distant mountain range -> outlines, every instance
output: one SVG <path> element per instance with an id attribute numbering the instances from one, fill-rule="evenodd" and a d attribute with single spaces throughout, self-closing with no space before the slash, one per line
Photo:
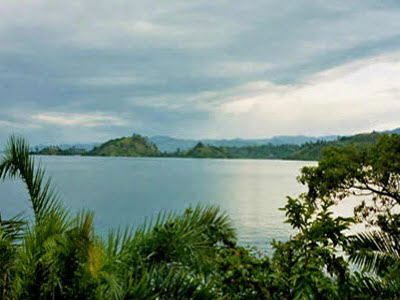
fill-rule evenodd
<path id="1" fill-rule="evenodd" d="M 150 141 L 156 145 L 160 151 L 167 152 L 172 152 L 178 149 L 182 151 L 188 150 L 192 148 L 200 142 L 208 145 L 220 147 L 239 147 L 259 145 L 283 145 L 287 144 L 296 145 L 300 145 L 306 143 L 321 141 L 335 141 L 339 136 L 334 135 L 315 137 L 298 135 L 300 136 L 275 136 L 271 138 L 259 139 L 243 139 L 239 138 L 233 139 L 182 139 L 165 136 L 154 136 L 149 138 Z"/>
<path id="2" fill-rule="evenodd" d="M 382 135 L 382 133 L 373 132 L 344 137 L 340 137 L 332 141 L 328 141 L 319 139 L 314 142 L 307 142 L 300 145 L 294 144 L 286 144 L 274 145 L 271 143 L 258 145 L 254 143 L 250 145 L 238 146 L 216 146 L 201 142 L 185 151 L 180 149 L 168 152 L 159 150 L 157 146 L 148 138 L 135 134 L 129 137 L 124 137 L 110 140 L 96 147 L 92 150 L 88 151 L 82 149 L 74 148 L 63 150 L 56 146 L 51 146 L 39 151 L 33 151 L 32 154 L 45 155 L 74 155 L 97 156 L 114 156 L 137 157 L 167 157 L 190 158 L 215 158 L 238 159 L 274 159 L 297 160 L 318 160 L 321 156 L 325 148 L 331 146 L 341 147 L 351 145 L 361 149 L 375 143 Z"/>
<path id="3" fill-rule="evenodd" d="M 302 145 L 306 143 L 314 143 L 320 141 L 328 142 L 336 140 L 342 136 L 337 135 L 315 136 L 295 135 L 297 136 L 280 135 L 282 136 L 274 136 L 270 138 L 258 139 L 243 139 L 239 138 L 233 139 L 183 139 L 166 136 L 153 136 L 148 139 L 157 146 L 160 151 L 167 152 L 173 152 L 178 149 L 182 151 L 188 150 L 194 147 L 200 142 L 208 145 L 220 147 L 240 147 L 260 145 L 272 145 L 276 146 L 283 145 Z M 400 134 L 400 128 L 392 130 L 382 131 L 383 133 Z"/>
<path id="4" fill-rule="evenodd" d="M 182 151 L 188 150 L 192 148 L 200 142 L 208 145 L 230 147 L 237 147 L 272 144 L 273 145 L 284 145 L 286 144 L 299 145 L 312 142 L 321 141 L 335 141 L 339 136 L 335 135 L 314 137 L 316 136 L 307 136 L 299 135 L 297 136 L 275 136 L 270 138 L 260 139 L 243 139 L 239 138 L 233 139 L 184 139 L 167 136 L 158 136 L 148 137 L 149 141 L 155 144 L 160 151 L 165 152 L 173 152 L 178 149 Z M 82 149 L 88 151 L 92 150 L 95 147 L 101 145 L 101 143 L 81 143 L 79 144 L 70 144 L 50 145 L 41 144 L 32 148 L 39 151 L 49 147 L 50 146 L 56 146 L 62 150 L 66 150 L 71 148 Z"/>

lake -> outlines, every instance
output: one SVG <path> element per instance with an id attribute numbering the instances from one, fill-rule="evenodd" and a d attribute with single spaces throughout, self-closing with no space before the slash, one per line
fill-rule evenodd
<path id="1" fill-rule="evenodd" d="M 269 160 L 230 160 L 208 159 L 84 157 L 60 157 L 42 156 L 37 158 L 46 169 L 65 204 L 73 212 L 83 209 L 89 209 L 95 211 L 95 223 L 100 232 L 104 233 L 110 228 L 138 224 L 161 211 L 183 211 L 186 207 L 200 203 L 218 205 L 230 214 L 238 231 L 239 240 L 241 244 L 256 246 L 269 251 L 271 239 L 286 240 L 291 234 L 290 226 L 284 223 L 284 212 L 277 210 L 285 205 L 287 195 L 295 196 L 304 191 L 304 187 L 297 183 L 296 178 L 302 166 L 316 164 L 308 162 Z M 3 217 L 14 215 L 22 210 L 29 214 L 29 204 L 27 195 L 22 184 L 18 181 L 7 181 L 0 184 L 1 210 Z"/>

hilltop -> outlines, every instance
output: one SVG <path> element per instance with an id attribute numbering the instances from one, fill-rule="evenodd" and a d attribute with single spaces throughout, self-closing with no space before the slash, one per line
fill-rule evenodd
<path id="1" fill-rule="evenodd" d="M 199 142 L 196 146 L 189 150 L 185 153 L 184 154 L 185 157 L 202 158 L 227 158 L 227 154 L 224 147 L 218 147 L 210 145 L 203 144 L 202 142 Z"/>
<path id="2" fill-rule="evenodd" d="M 85 155 L 94 156 L 124 156 L 137 157 L 141 156 L 148 157 L 160 156 L 161 154 L 156 145 L 152 143 L 145 137 L 135 134 L 130 137 L 124 137 L 116 139 L 110 140 L 96 147 L 92 150 L 85 153 Z"/>

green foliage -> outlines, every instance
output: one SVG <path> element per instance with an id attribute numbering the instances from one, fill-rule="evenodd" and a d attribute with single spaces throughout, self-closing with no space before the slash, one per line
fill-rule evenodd
<path id="1" fill-rule="evenodd" d="M 299 232 L 286 243 L 274 243 L 275 251 L 272 261 L 272 265 L 276 273 L 274 284 L 278 286 L 282 292 L 279 296 L 285 299 L 341 299 L 349 296 L 340 287 L 349 283 L 349 273 L 348 264 L 340 254 L 339 250 L 346 246 L 347 240 L 344 233 L 349 227 L 352 221 L 350 218 L 334 217 L 330 209 L 334 202 L 327 199 L 312 203 L 306 199 L 305 195 L 301 195 L 298 199 L 288 198 L 288 203 L 283 209 L 286 213 L 288 223 Z"/>
<path id="2" fill-rule="evenodd" d="M 399 224 L 400 186 L 400 137 L 396 135 L 380 135 L 378 141 L 374 144 L 369 144 L 369 138 L 376 138 L 377 134 L 370 136 L 362 136 L 358 137 L 364 144 L 351 145 L 343 147 L 338 146 L 326 148 L 321 159 L 316 167 L 304 167 L 298 180 L 308 186 L 308 191 L 296 199 L 289 198 L 285 211 L 290 224 L 300 232 L 290 242 L 301 240 L 301 248 L 310 245 L 300 257 L 304 258 L 317 251 L 317 258 L 323 260 L 321 265 L 329 274 L 337 278 L 337 282 L 351 287 L 350 292 L 346 297 L 360 297 L 364 294 L 370 297 L 383 298 L 397 298 L 400 294 L 400 285 L 395 274 L 400 264 Z M 357 197 L 361 199 L 354 209 L 354 217 L 346 219 L 332 216 L 332 207 L 350 197 Z M 352 235 L 348 234 L 349 226 L 356 223 L 364 223 L 367 227 L 367 231 Z M 346 261 L 347 257 L 354 264 L 361 268 L 362 273 L 350 274 Z M 314 262 L 312 266 L 318 266 L 318 262 Z M 373 276 L 367 275 L 372 272 Z"/>
<path id="3" fill-rule="evenodd" d="M 328 197 L 335 201 L 339 201 L 349 196 L 357 196 L 363 198 L 359 205 L 355 208 L 355 215 L 359 221 L 365 221 L 370 225 L 378 226 L 383 230 L 392 234 L 398 233 L 399 215 L 393 213 L 394 208 L 400 204 L 399 179 L 400 181 L 400 136 L 395 136 L 383 135 L 377 143 L 361 149 L 351 146 L 343 148 L 334 147 L 326 149 L 323 159 L 319 162 L 318 167 L 309 167 L 303 168 L 302 173 L 299 179 L 303 184 L 307 184 L 309 189 L 307 197 L 313 201 L 319 198 Z M 371 195 L 371 199 L 366 198 Z"/>
<path id="4" fill-rule="evenodd" d="M 253 250 L 237 246 L 235 247 L 221 248 L 217 257 L 217 280 L 221 295 L 229 296 L 229 299 L 267 299 L 271 297 L 271 284 L 272 280 L 271 273 L 272 271 L 269 258 L 265 256 L 258 256 Z"/>

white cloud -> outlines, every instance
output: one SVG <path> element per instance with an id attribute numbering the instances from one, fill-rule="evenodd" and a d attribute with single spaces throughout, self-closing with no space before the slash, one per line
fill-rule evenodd
<path id="1" fill-rule="evenodd" d="M 256 136 L 266 136 L 276 134 L 292 134 L 307 133 L 316 134 L 339 133 L 344 134 L 376 129 L 387 129 L 399 126 L 400 104 L 399 90 L 400 86 L 400 54 L 372 59 L 364 60 L 348 64 L 317 74 L 302 84 L 294 85 L 275 85 L 268 82 L 259 82 L 240 87 L 227 93 L 229 96 L 220 95 L 220 104 L 214 114 L 216 122 L 224 124 L 224 128 L 229 128 L 229 135 L 244 135 L 250 131 Z M 249 89 L 249 85 L 254 87 Z"/>
<path id="2" fill-rule="evenodd" d="M 0 120 L 0 127 L 4 127 L 10 129 L 32 129 L 40 127 L 36 124 L 23 123 L 10 121 L 4 120 Z"/>
<path id="3" fill-rule="evenodd" d="M 85 113 L 87 114 L 79 113 L 71 113 L 51 112 L 46 113 L 41 113 L 35 114 L 31 117 L 35 121 L 52 125 L 65 126 L 69 126 L 80 127 L 78 126 L 87 127 L 110 126 L 121 126 L 126 125 L 126 121 L 118 117 L 114 116 L 106 115 L 102 113 Z"/>

